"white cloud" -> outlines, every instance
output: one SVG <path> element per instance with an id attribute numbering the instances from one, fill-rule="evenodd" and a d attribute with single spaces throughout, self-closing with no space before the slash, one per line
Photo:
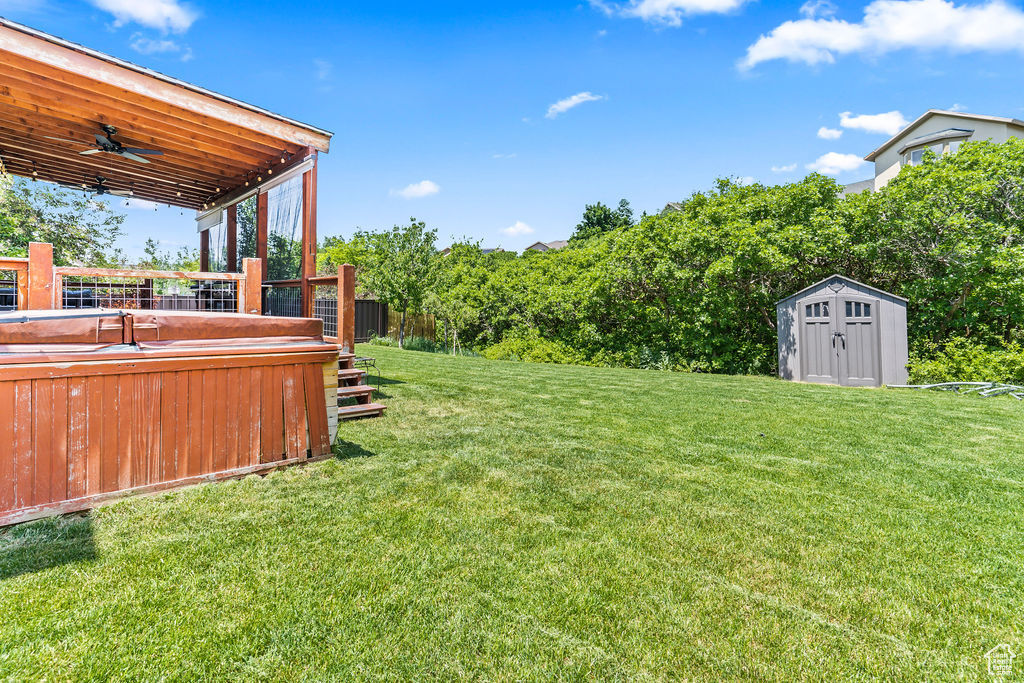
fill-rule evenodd
<path id="1" fill-rule="evenodd" d="M 147 200 L 136 198 L 126 199 L 125 208 L 137 210 L 143 210 L 154 211 L 159 208 L 159 204 Z"/>
<path id="2" fill-rule="evenodd" d="M 835 63 L 836 56 L 859 53 L 877 55 L 900 49 L 932 49 L 956 52 L 987 51 L 1024 51 L 1024 11 L 1002 0 L 991 0 L 977 4 L 957 4 L 952 0 L 874 0 L 865 7 L 863 21 L 853 22 L 815 15 L 783 23 L 748 47 L 746 56 L 739 63 L 740 69 L 749 69 L 762 62 L 779 59 L 811 65 Z"/>
<path id="3" fill-rule="evenodd" d="M 809 0 L 801 6 L 799 11 L 802 16 L 809 19 L 821 17 L 829 17 L 835 14 L 838 8 L 831 2 L 827 0 Z"/>
<path id="4" fill-rule="evenodd" d="M 786 173 L 795 171 L 797 167 L 797 163 L 793 163 L 793 164 L 774 166 L 771 167 L 771 171 L 774 173 Z"/>
<path id="5" fill-rule="evenodd" d="M 817 137 L 822 139 L 831 140 L 839 139 L 842 135 L 843 130 L 829 128 L 822 126 L 817 132 Z"/>
<path id="6" fill-rule="evenodd" d="M 807 164 L 806 168 L 810 170 L 819 172 L 828 175 L 837 175 L 843 172 L 852 171 L 857 169 L 866 163 L 861 157 L 855 154 L 846 154 L 833 152 L 829 152 L 821 156 L 813 163 Z"/>
<path id="7" fill-rule="evenodd" d="M 751 185 L 755 183 L 756 179 L 752 176 L 744 176 L 737 179 L 740 185 Z"/>
<path id="8" fill-rule="evenodd" d="M 411 184 L 400 190 L 391 190 L 390 194 L 393 196 L 399 196 L 405 199 L 414 199 L 427 197 L 436 194 L 440 192 L 440 186 L 433 182 L 428 180 L 424 180 L 417 183 Z"/>
<path id="9" fill-rule="evenodd" d="M 171 39 L 153 39 L 146 37 L 139 33 L 135 33 L 131 38 L 130 47 L 137 52 L 147 55 L 158 54 L 179 54 L 181 61 L 190 61 L 193 57 L 193 53 L 191 48 L 180 44 Z"/>
<path id="10" fill-rule="evenodd" d="M 496 153 L 492 155 L 492 159 L 513 159 L 517 157 L 517 153 L 510 153 L 504 154 L 500 153 Z"/>
<path id="11" fill-rule="evenodd" d="M 960 112 L 967 111 L 968 107 L 965 105 L 959 103 L 955 103 L 949 107 L 949 111 Z"/>
<path id="12" fill-rule="evenodd" d="M 637 18 L 650 22 L 673 26 L 681 26 L 683 17 L 700 14 L 724 13 L 737 9 L 747 2 L 747 0 L 630 0 L 626 4 L 605 2 L 604 0 L 591 0 L 591 5 L 610 15 Z"/>
<path id="13" fill-rule="evenodd" d="M 91 0 L 93 5 L 114 15 L 116 26 L 122 26 L 132 22 L 162 31 L 185 32 L 199 18 L 198 12 L 176 0 Z"/>
<path id="14" fill-rule="evenodd" d="M 587 102 L 599 101 L 604 99 L 604 96 L 594 95 L 590 92 L 580 92 L 550 105 L 545 116 L 549 119 L 553 119 L 571 109 Z"/>
<path id="15" fill-rule="evenodd" d="M 854 115 L 849 112 L 840 113 L 840 124 L 843 128 L 860 130 L 871 133 L 894 135 L 910 123 L 898 110 L 876 114 L 866 114 Z"/>
<path id="16" fill-rule="evenodd" d="M 518 237 L 533 234 L 534 230 L 531 226 L 521 221 L 517 221 L 516 223 L 502 230 L 502 233 L 511 237 Z"/>

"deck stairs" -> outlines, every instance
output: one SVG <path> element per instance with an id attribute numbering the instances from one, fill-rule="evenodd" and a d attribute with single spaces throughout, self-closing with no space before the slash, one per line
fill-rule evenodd
<path id="1" fill-rule="evenodd" d="M 373 387 L 367 384 L 367 373 L 362 369 L 355 367 L 355 355 L 350 353 L 342 353 L 339 358 L 337 399 L 338 407 L 338 420 L 347 420 L 382 416 L 386 409 L 385 405 L 373 401 Z"/>

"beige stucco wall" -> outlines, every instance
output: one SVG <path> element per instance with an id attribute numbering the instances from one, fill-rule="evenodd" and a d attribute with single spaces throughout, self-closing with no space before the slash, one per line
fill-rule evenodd
<path id="1" fill-rule="evenodd" d="M 875 159 L 875 189 L 879 189 L 897 175 L 901 167 L 901 156 L 898 151 L 913 139 L 952 128 L 961 128 L 975 131 L 969 140 L 989 140 L 999 143 L 1004 142 L 1011 137 L 1024 137 L 1024 131 L 1005 123 L 963 118 L 940 114 L 936 114 L 926 119 L 903 136 Z"/>

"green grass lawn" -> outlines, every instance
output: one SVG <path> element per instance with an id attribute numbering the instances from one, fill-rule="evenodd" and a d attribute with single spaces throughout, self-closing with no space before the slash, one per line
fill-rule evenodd
<path id="1" fill-rule="evenodd" d="M 342 424 L 338 459 L 272 474 L 121 502 L 80 518 L 43 521 L 0 532 L 0 677 L 20 680 L 424 678 L 577 679 L 597 678 L 986 679 L 984 652 L 1002 642 L 1024 651 L 1024 406 L 1009 398 L 989 400 L 891 390 L 842 389 L 749 378 L 506 363 L 367 347 L 385 372 L 386 418 Z"/>

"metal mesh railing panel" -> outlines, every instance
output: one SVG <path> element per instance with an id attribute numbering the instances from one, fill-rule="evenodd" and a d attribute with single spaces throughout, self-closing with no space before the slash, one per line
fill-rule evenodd
<path id="1" fill-rule="evenodd" d="M 0 270 L 0 312 L 13 311 L 18 309 L 18 271 Z"/>
<path id="2" fill-rule="evenodd" d="M 238 311 L 238 281 L 89 277 L 64 277 L 62 289 L 62 309 L 105 308 L 131 310 L 162 310 L 230 313 Z"/>
<path id="3" fill-rule="evenodd" d="M 301 288 L 297 286 L 272 286 L 265 289 L 263 314 L 268 316 L 303 317 L 301 301 Z"/>
<path id="4" fill-rule="evenodd" d="M 338 338 L 338 324 L 337 315 L 338 307 L 337 294 L 338 290 L 337 285 L 317 285 L 313 287 L 314 295 L 313 301 L 314 307 L 314 317 L 321 319 L 324 324 L 324 336 Z"/>

